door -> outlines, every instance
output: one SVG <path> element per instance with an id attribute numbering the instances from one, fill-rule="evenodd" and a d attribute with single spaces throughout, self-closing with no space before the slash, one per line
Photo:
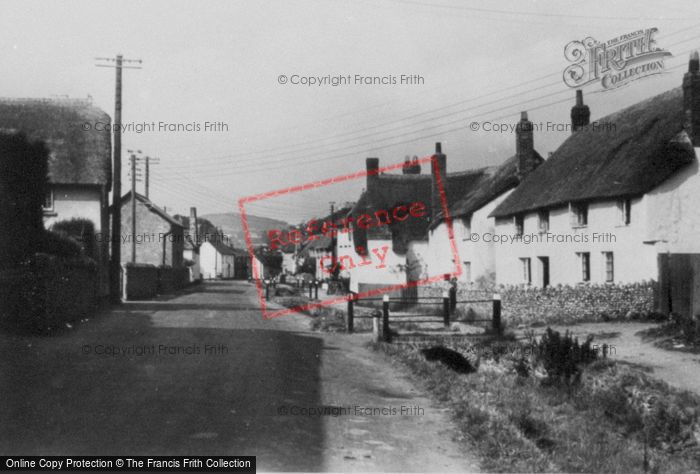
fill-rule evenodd
<path id="1" fill-rule="evenodd" d="M 540 262 L 541 269 L 542 287 L 544 288 L 550 285 L 550 280 L 549 257 L 538 257 Z"/>

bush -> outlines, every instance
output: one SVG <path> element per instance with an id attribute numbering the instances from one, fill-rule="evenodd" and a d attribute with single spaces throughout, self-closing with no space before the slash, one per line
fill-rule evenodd
<path id="1" fill-rule="evenodd" d="M 84 256 L 83 248 L 77 241 L 62 232 L 47 231 L 44 236 L 41 252 L 48 254 L 66 258 L 78 258 Z"/>
<path id="2" fill-rule="evenodd" d="M 0 135 L 0 227 L 4 236 L 0 241 L 0 268 L 12 268 L 25 261 L 40 249 L 44 237 L 43 214 L 42 208 L 47 188 L 48 151 L 42 143 L 30 143 L 23 134 L 1 134 Z"/>
<path id="3" fill-rule="evenodd" d="M 547 378 L 550 382 L 563 383 L 570 385 L 577 383 L 581 374 L 582 366 L 596 360 L 597 352 L 591 346 L 594 336 L 589 336 L 583 344 L 579 344 L 578 338 L 573 338 L 568 330 L 563 337 L 558 331 L 548 328 L 536 346 L 535 354 L 538 360 L 543 366 L 547 374 Z"/>
<path id="4" fill-rule="evenodd" d="M 95 232 L 95 228 L 94 224 L 91 220 L 82 218 L 71 218 L 73 219 L 59 221 L 53 224 L 49 230 L 71 238 L 80 244 L 85 254 L 91 257 L 96 257 Z"/>

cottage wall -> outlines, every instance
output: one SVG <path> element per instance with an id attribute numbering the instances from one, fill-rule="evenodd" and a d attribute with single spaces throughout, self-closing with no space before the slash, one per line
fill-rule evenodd
<path id="1" fill-rule="evenodd" d="M 184 243 L 184 231 L 182 227 L 173 225 L 149 209 L 144 203 L 136 199 L 136 229 L 135 236 L 132 235 L 132 207 L 130 199 L 122 205 L 121 216 L 121 229 L 122 233 L 121 254 L 122 263 L 131 262 L 132 249 L 131 238 L 137 238 L 136 250 L 136 262 L 144 264 L 176 266 L 182 266 Z"/>
<path id="2" fill-rule="evenodd" d="M 530 258 L 531 286 L 540 287 L 544 284 L 545 265 L 540 257 L 549 257 L 549 285 L 565 284 L 574 285 L 583 281 L 583 267 L 579 253 L 590 253 L 590 283 L 606 283 L 606 262 L 603 252 L 613 252 L 614 283 L 631 283 L 646 280 L 656 279 L 656 253 L 653 246 L 643 242 L 647 226 L 647 203 L 645 198 L 631 199 L 631 222 L 626 226 L 622 221 L 617 200 L 591 203 L 588 208 L 588 225 L 584 227 L 573 226 L 568 206 L 551 209 L 549 217 L 549 234 L 540 234 L 539 229 L 539 219 L 537 213 L 529 213 L 524 216 L 523 238 L 516 240 L 514 218 L 496 219 L 496 233 L 492 236 L 483 236 L 495 240 L 496 281 L 500 284 L 511 285 L 526 284 L 524 264 L 521 259 Z"/>

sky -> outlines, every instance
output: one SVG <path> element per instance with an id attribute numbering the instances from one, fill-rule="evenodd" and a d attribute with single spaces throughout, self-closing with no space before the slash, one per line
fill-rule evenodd
<path id="1" fill-rule="evenodd" d="M 590 37 L 603 42 L 641 29 L 658 28 L 656 45 L 670 52 L 664 73 L 634 81 L 622 88 L 603 91 L 598 83 L 583 87 L 585 101 L 590 107 L 593 120 L 681 84 L 690 50 L 700 49 L 700 3 L 693 1 L 660 2 L 642 1 L 572 1 L 342 0 L 109 2 L 95 1 L 40 2 L 3 0 L 0 21 L 0 97 L 91 97 L 95 105 L 114 116 L 114 69 L 95 66 L 106 63 L 95 58 L 116 56 L 142 60 L 142 69 L 124 69 L 122 126 L 133 128 L 123 133 L 122 148 L 160 159 L 151 169 L 150 199 L 174 213 L 186 214 L 193 205 L 200 214 L 238 211 L 238 199 L 363 171 L 366 157 L 379 157 L 382 166 L 403 162 L 405 156 L 429 156 L 440 141 L 447 156 L 448 172 L 499 164 L 514 154 L 514 133 L 488 130 L 484 122 L 513 125 L 526 109 L 532 122 L 568 123 L 575 92 L 561 80 L 568 63 L 563 50 L 568 43 Z M 363 177 L 299 192 L 288 193 L 246 206 L 246 212 L 292 222 L 327 213 L 331 201 L 337 206 L 357 199 L 365 184 Z M 535 148 L 545 157 L 559 146 L 570 132 L 535 130 Z M 351 80 L 337 86 L 300 84 L 306 78 L 341 77 Z M 364 83 L 363 77 L 378 77 L 388 83 Z M 401 84 L 401 75 L 414 78 L 413 84 Z M 156 125 L 137 133 L 138 124 Z M 208 121 L 215 130 L 204 130 Z"/>

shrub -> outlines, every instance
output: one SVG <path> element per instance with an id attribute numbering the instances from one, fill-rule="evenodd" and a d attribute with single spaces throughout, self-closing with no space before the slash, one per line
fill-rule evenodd
<path id="1" fill-rule="evenodd" d="M 594 336 L 589 336 L 583 344 L 579 343 L 578 338 L 574 338 L 568 330 L 563 336 L 557 331 L 548 328 L 534 350 L 538 360 L 543 366 L 547 374 L 547 381 L 569 385 L 577 382 L 581 374 L 581 366 L 594 361 L 597 357 L 597 352 L 591 346 Z"/>
<path id="2" fill-rule="evenodd" d="M 82 246 L 75 240 L 62 232 L 47 231 L 44 236 L 41 252 L 61 257 L 72 258 L 80 257 L 84 255 Z"/>
<path id="3" fill-rule="evenodd" d="M 96 256 L 95 245 L 95 228 L 94 224 L 91 220 L 83 218 L 73 218 L 69 220 L 62 220 L 55 223 L 51 226 L 50 230 L 61 234 L 71 238 L 78 242 L 81 246 L 86 255 L 94 258 Z"/>
<path id="4" fill-rule="evenodd" d="M 39 250 L 44 237 L 43 216 L 42 208 L 47 188 L 48 151 L 42 143 L 30 143 L 23 134 L 4 134 L 0 135 L 0 226 L 4 235 L 0 242 L 0 268 L 9 268 L 14 267 L 24 261 Z"/>

